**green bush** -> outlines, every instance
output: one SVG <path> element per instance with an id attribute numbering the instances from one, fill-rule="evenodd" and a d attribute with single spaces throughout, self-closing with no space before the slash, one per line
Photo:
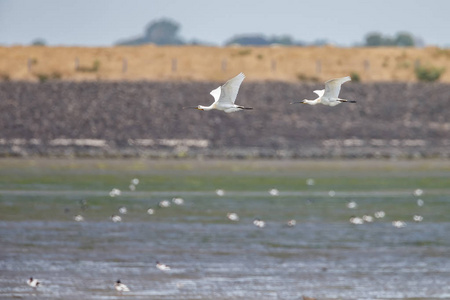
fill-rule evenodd
<path id="1" fill-rule="evenodd" d="M 35 74 L 35 75 L 38 79 L 40 83 L 44 83 L 45 82 L 49 79 L 49 75 L 48 74 L 38 73 L 39 74 Z"/>
<path id="2" fill-rule="evenodd" d="M 61 73 L 57 72 L 52 72 L 50 76 L 52 80 L 53 79 L 58 80 L 62 78 L 62 77 Z"/>
<path id="3" fill-rule="evenodd" d="M 360 75 L 358 73 L 354 72 L 353 71 L 350 75 L 350 76 L 352 80 L 352 81 L 356 82 L 360 82 L 361 80 Z"/>
<path id="4" fill-rule="evenodd" d="M 95 60 L 92 65 L 91 67 L 78 66 L 77 71 L 82 72 L 97 72 L 100 68 L 100 62 L 99 60 Z"/>
<path id="5" fill-rule="evenodd" d="M 416 78 L 420 81 L 431 82 L 437 81 L 444 72 L 446 68 L 439 68 L 431 66 L 417 66 L 415 69 Z"/>
<path id="6" fill-rule="evenodd" d="M 296 76 L 299 81 L 304 81 L 315 82 L 319 82 L 319 78 L 318 78 L 314 76 L 309 76 L 302 73 L 298 73 L 297 76 Z"/>
<path id="7" fill-rule="evenodd" d="M 38 79 L 40 83 L 43 83 L 49 80 L 57 80 L 62 78 L 62 75 L 58 72 L 54 72 L 50 74 L 40 73 L 35 74 L 35 75 Z"/>
<path id="8" fill-rule="evenodd" d="M 6 81 L 10 81 L 11 79 L 9 75 L 10 74 L 3 73 L 1 74 L 0 75 L 1 80 Z"/>
<path id="9" fill-rule="evenodd" d="M 241 56 L 245 56 L 251 54 L 252 50 L 250 49 L 244 49 L 239 51 L 238 50 L 237 55 Z"/>

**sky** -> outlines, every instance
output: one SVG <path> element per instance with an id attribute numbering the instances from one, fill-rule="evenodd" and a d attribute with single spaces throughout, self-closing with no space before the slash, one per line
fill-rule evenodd
<path id="1" fill-rule="evenodd" d="M 39 38 L 45 40 L 47 45 L 84 46 L 110 46 L 120 40 L 142 35 L 147 25 L 153 21 L 167 18 L 177 22 L 181 27 L 179 35 L 189 42 L 194 39 L 220 46 L 232 37 L 239 34 L 289 35 L 295 40 L 309 43 L 319 40 L 325 40 L 340 46 L 350 46 L 363 42 L 367 32 L 379 32 L 384 35 L 393 36 L 397 33 L 406 31 L 421 39 L 427 44 L 450 48 L 450 35 L 447 30 L 450 26 L 450 0 L 379 0 L 375 1 L 361 0 L 278 0 L 274 1 L 254 0 L 229 0 L 225 1 L 205 0 L 66 0 L 0 0 L 0 46 L 27 45 Z"/>

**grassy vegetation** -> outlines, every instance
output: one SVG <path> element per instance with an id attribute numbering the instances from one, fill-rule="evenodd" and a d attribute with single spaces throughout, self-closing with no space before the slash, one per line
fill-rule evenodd
<path id="1" fill-rule="evenodd" d="M 79 66 L 76 70 L 76 71 L 81 72 L 98 72 L 100 68 L 100 62 L 99 60 L 95 60 L 92 65 L 93 66 L 88 67 L 84 66 Z"/>
<path id="2" fill-rule="evenodd" d="M 448 219 L 448 196 L 450 192 L 450 161 L 414 161 L 408 162 L 368 161 L 193 161 L 99 160 L 84 160 L 42 159 L 34 160 L 0 159 L 0 219 L 4 221 L 13 220 L 47 220 L 50 216 L 54 220 L 73 222 L 73 216 L 80 213 L 89 221 L 105 221 L 124 204 L 130 212 L 123 218 L 130 221 L 166 222 L 173 219 L 179 222 L 227 223 L 226 212 L 239 209 L 240 218 L 250 220 L 257 215 L 269 221 L 296 218 L 305 222 L 316 222 L 321 219 L 331 222 L 347 222 L 351 214 L 361 215 L 383 209 L 390 214 L 385 221 L 389 222 L 398 218 L 409 220 L 413 214 L 419 212 L 434 221 L 444 221 Z M 184 197 L 186 204 L 182 206 L 173 205 L 170 209 L 158 208 L 158 202 L 173 197 Z M 418 188 L 424 190 L 425 207 L 418 208 L 413 191 Z M 128 187 L 132 178 L 140 178 L 136 191 L 131 192 Z M 358 208 L 350 212 L 345 204 L 349 201 L 357 201 Z M 109 193 L 113 187 L 122 190 L 122 195 L 110 198 Z M 276 187 L 280 192 L 280 196 L 272 197 L 267 191 Z M 225 196 L 220 197 L 215 194 L 217 188 L 225 189 Z M 157 212 L 150 217 L 146 212 L 147 208 L 154 208 Z M 307 178 L 314 178 L 315 184 L 311 186 L 306 185 Z M 80 200 L 87 202 L 87 210 L 83 210 Z M 331 189 L 337 192 L 332 198 L 328 193 Z"/>
<path id="3" fill-rule="evenodd" d="M 53 72 L 50 74 L 40 73 L 36 73 L 35 76 L 39 79 L 37 80 L 41 83 L 45 82 L 49 80 L 58 80 L 62 78 L 62 75 L 58 72 Z"/>
<path id="4" fill-rule="evenodd" d="M 314 76 L 309 76 L 302 73 L 298 73 L 297 76 L 296 76 L 299 81 L 314 82 L 318 82 L 320 81 L 318 77 Z"/>
<path id="5" fill-rule="evenodd" d="M 440 68 L 432 66 L 417 66 L 415 69 L 415 73 L 418 80 L 426 82 L 433 82 L 438 80 L 445 71 L 445 68 Z"/>
<path id="6" fill-rule="evenodd" d="M 356 72 L 352 72 L 351 71 L 350 76 L 353 82 L 360 82 L 361 80 L 361 79 L 360 75 Z"/>
<path id="7" fill-rule="evenodd" d="M 266 162 L 250 161 L 214 161 L 210 162 L 188 161 L 176 161 L 166 162 L 133 160 L 129 161 L 95 160 L 29 160 L 0 160 L 0 190 L 66 190 L 103 191 L 108 192 L 115 187 L 127 191 L 131 178 L 140 178 L 139 191 L 213 191 L 219 188 L 234 191 L 265 191 L 274 188 L 284 191 L 326 191 L 330 190 L 345 191 L 412 190 L 416 188 L 429 189 L 448 189 L 450 180 L 449 163 L 400 163 L 384 162 L 376 164 L 372 162 L 355 162 L 344 164 L 336 161 L 324 162 L 294 162 L 290 163 L 281 161 Z M 313 186 L 308 186 L 305 181 L 309 178 L 314 178 L 317 183 Z"/>

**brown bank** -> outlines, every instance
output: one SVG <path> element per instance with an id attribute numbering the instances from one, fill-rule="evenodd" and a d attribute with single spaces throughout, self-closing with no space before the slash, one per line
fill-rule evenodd
<path id="1" fill-rule="evenodd" d="M 264 47 L 238 47 L 172 46 L 161 47 L 150 45 L 136 47 L 85 48 L 77 47 L 45 47 L 41 46 L 25 47 L 0 47 L 0 80 L 14 80 L 41 81 L 57 79 L 81 81 L 92 80 L 152 80 L 213 81 L 223 81 L 241 72 L 247 74 L 247 82 L 268 80 L 292 82 L 307 81 L 317 81 L 322 82 L 328 79 L 352 74 L 354 78 L 358 77 L 362 82 L 385 82 L 390 81 L 417 82 L 416 67 L 431 68 L 442 73 L 439 81 L 450 82 L 450 50 L 433 47 L 421 48 L 339 48 L 330 46 L 324 47 L 284 47 L 280 46 Z"/>

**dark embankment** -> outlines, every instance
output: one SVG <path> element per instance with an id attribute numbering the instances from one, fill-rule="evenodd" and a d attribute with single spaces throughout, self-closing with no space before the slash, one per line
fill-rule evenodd
<path id="1" fill-rule="evenodd" d="M 348 83 L 343 86 L 340 97 L 357 101 L 356 105 L 343 103 L 337 107 L 311 106 L 301 104 L 289 105 L 291 101 L 305 98 L 314 99 L 313 90 L 322 88 L 322 84 L 294 84 L 275 82 L 243 83 L 236 103 L 255 108 L 251 110 L 228 114 L 217 111 L 205 112 L 182 107 L 212 103 L 210 93 L 219 83 L 156 82 L 53 82 L 41 83 L 11 82 L 0 83 L 0 156 L 54 155 L 108 157 L 114 156 L 173 157 L 285 157 L 294 158 L 359 157 L 363 158 L 378 157 L 450 157 L 450 84 L 375 83 L 371 84 Z"/>

